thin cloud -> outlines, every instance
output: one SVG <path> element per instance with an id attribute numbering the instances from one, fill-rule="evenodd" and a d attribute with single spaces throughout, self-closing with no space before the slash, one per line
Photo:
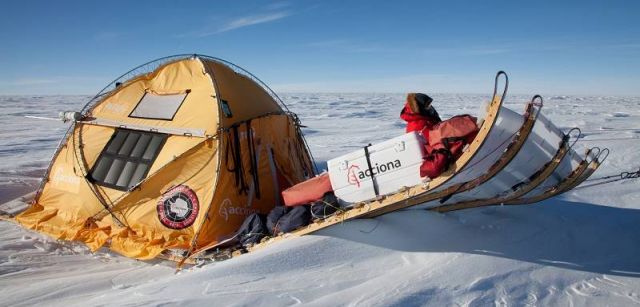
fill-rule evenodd
<path id="1" fill-rule="evenodd" d="M 593 49 L 622 50 L 632 50 L 640 48 L 640 43 L 633 42 L 623 43 L 594 44 L 589 42 L 571 41 L 565 40 L 564 42 L 552 41 L 544 41 L 520 43 L 513 43 L 499 44 L 495 47 L 489 46 L 466 46 L 439 48 L 427 48 L 423 50 L 423 54 L 440 54 L 466 56 L 486 56 L 513 53 L 526 52 L 555 52 L 571 50 L 581 50 L 586 48 Z"/>
<path id="2" fill-rule="evenodd" d="M 351 53 L 367 53 L 390 52 L 395 52 L 400 50 L 392 48 L 385 47 L 378 45 L 373 45 L 365 43 L 360 43 L 342 39 L 338 39 L 336 40 L 332 40 L 313 42 L 308 44 L 309 47 L 323 49 L 330 49 L 334 51 L 344 52 Z"/>
<path id="3" fill-rule="evenodd" d="M 512 48 L 502 48 L 480 47 L 458 47 L 456 48 L 432 48 L 424 49 L 423 52 L 425 54 L 440 54 L 453 55 L 474 56 L 491 55 L 504 54 L 509 53 L 515 50 Z"/>
<path id="4" fill-rule="evenodd" d="M 288 12 L 278 12 L 276 13 L 261 15 L 248 16 L 239 18 L 230 22 L 219 30 L 219 32 L 223 32 L 232 30 L 244 27 L 258 24 L 265 23 L 281 19 L 289 16 L 291 14 Z"/>
<path id="5" fill-rule="evenodd" d="M 5 84 L 13 86 L 23 86 L 38 85 L 49 84 L 53 84 L 61 82 L 61 80 L 57 78 L 47 79 L 29 78 L 25 78 L 23 79 L 18 79 L 6 82 L 5 83 Z"/>
<path id="6" fill-rule="evenodd" d="M 291 3 L 284 1 L 282 2 L 275 2 L 268 5 L 267 6 L 266 8 L 270 10 L 277 10 L 286 8 L 291 6 Z"/>
<path id="7" fill-rule="evenodd" d="M 116 32 L 112 31 L 103 31 L 96 33 L 93 37 L 94 41 L 105 42 L 112 41 L 120 37 L 121 33 Z"/>
<path id="8" fill-rule="evenodd" d="M 277 12 L 265 14 L 251 15 L 237 18 L 230 21 L 212 30 L 205 30 L 195 34 L 195 36 L 200 37 L 204 37 L 213 35 L 234 30 L 245 27 L 276 21 L 287 17 L 293 14 L 289 11 L 280 11 L 282 12 Z"/>
<path id="9" fill-rule="evenodd" d="M 93 76 L 57 76 L 35 77 L 26 76 L 14 79 L 0 79 L 0 95 L 19 94 L 80 94 L 93 93 L 104 86 L 108 82 L 110 78 Z"/>
<path id="10" fill-rule="evenodd" d="M 469 49 L 462 52 L 463 54 L 474 55 L 490 55 L 503 54 L 512 52 L 512 50 L 507 48 L 471 48 L 473 49 Z"/>
<path id="11" fill-rule="evenodd" d="M 307 82 L 275 84 L 271 87 L 280 92 L 346 92 L 351 93 L 370 92 L 382 92 L 391 93 L 420 91 L 426 87 L 433 89 L 443 90 L 448 91 L 452 84 L 457 84 L 453 77 L 443 74 L 435 74 L 418 74 L 402 76 L 396 76 L 381 78 L 346 79 L 342 80 L 316 80 Z"/>
<path id="12" fill-rule="evenodd" d="M 636 49 L 640 48 L 640 43 L 624 43 L 620 44 L 614 44 L 609 46 L 609 47 L 619 49 Z M 605 44 L 604 46 L 606 46 Z"/>

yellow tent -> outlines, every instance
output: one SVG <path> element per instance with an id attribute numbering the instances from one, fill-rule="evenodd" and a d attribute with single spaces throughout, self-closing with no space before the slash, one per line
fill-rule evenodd
<path id="1" fill-rule="evenodd" d="M 297 117 L 286 109 L 275 93 L 251 74 L 225 60 L 199 55 L 182 55 L 160 59 L 138 67 L 112 83 L 84 107 L 81 118 L 72 125 L 54 157 L 32 205 L 16 218 L 23 225 L 58 239 L 81 241 L 94 250 L 106 245 L 124 255 L 140 259 L 152 259 L 167 249 L 199 250 L 230 237 L 248 215 L 255 212 L 266 213 L 280 202 L 280 191 L 315 174 L 313 163 L 301 133 Z"/>

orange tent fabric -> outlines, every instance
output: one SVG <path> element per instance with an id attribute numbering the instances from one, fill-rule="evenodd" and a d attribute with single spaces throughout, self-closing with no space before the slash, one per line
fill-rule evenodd
<path id="1" fill-rule="evenodd" d="M 151 259 L 168 249 L 195 250 L 222 240 L 234 233 L 246 216 L 254 212 L 267 213 L 279 201 L 280 193 L 276 173 L 295 184 L 314 174 L 313 165 L 294 117 L 283 109 L 268 88 L 237 67 L 218 59 L 201 56 L 184 56 L 155 62 L 156 69 L 135 76 L 99 95 L 84 111 L 82 120 L 75 122 L 54 157 L 33 205 L 15 218 L 24 226 L 47 234 L 57 239 L 85 242 L 93 251 L 105 246 L 126 256 L 141 259 Z"/>

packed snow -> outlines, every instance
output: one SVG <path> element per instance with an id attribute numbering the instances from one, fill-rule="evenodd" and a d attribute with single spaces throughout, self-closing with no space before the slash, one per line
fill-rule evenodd
<path id="1" fill-rule="evenodd" d="M 503 305 L 617 306 L 640 305 L 640 179 L 631 179 L 608 184 L 580 188 L 535 205 L 478 208 L 443 214 L 421 210 L 406 210 L 371 219 L 349 221 L 301 238 L 294 238 L 231 260 L 188 269 L 175 274 L 175 264 L 164 261 L 141 262 L 120 256 L 104 249 L 92 255 L 82 244 L 60 242 L 5 221 L 0 222 L 0 306 L 40 305 L 55 306 L 84 305 L 240 305 L 265 306 L 301 304 L 321 306 L 350 305 L 440 306 L 461 305 L 468 306 Z M 403 134 L 404 124 L 398 117 L 404 98 L 404 94 L 286 94 L 282 98 L 307 126 L 304 131 L 319 168 L 326 168 L 327 159 Z M 89 96 L 0 96 L 0 204 L 18 198 L 9 204 L 20 203 L 20 196 L 34 190 L 51 156 L 68 125 L 53 121 L 26 119 L 25 115 L 55 117 L 58 111 L 79 110 Z M 609 147 L 612 154 L 593 177 L 637 170 L 640 165 L 640 98 L 549 96 L 542 111 L 564 131 L 578 126 L 584 134 L 575 147 L 580 152 L 590 146 Z M 434 104 L 443 119 L 459 113 L 478 115 L 483 102 L 490 99 L 489 95 L 436 94 Z M 508 96 L 506 106 L 521 113 L 529 96 Z"/>

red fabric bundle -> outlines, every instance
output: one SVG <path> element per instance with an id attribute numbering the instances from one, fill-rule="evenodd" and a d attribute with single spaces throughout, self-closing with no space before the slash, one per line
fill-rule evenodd
<path id="1" fill-rule="evenodd" d="M 476 123 L 476 118 L 469 115 L 459 115 L 434 125 L 432 129 L 426 128 L 422 131 L 423 135 L 428 135 L 426 149 L 426 157 L 420 168 L 420 176 L 426 176 L 432 179 L 437 177 L 448 168 L 451 163 L 461 156 L 464 146 L 472 142 L 479 130 Z"/>
<path id="2" fill-rule="evenodd" d="M 325 193 L 332 191 L 332 189 L 329 174 L 326 172 L 315 177 L 295 185 L 283 191 L 282 194 L 283 199 L 286 206 L 295 206 L 307 204 L 320 199 L 324 196 Z"/>

